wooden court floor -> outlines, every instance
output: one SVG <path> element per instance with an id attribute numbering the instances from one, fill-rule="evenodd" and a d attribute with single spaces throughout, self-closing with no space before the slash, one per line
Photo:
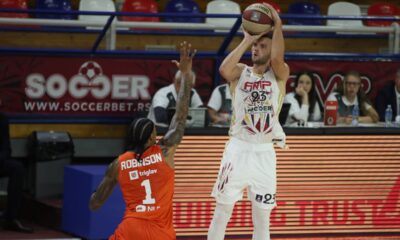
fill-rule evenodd
<path id="1" fill-rule="evenodd" d="M 0 239 L 9 240 L 36 239 L 63 240 L 77 240 L 81 238 L 72 236 L 62 232 L 36 225 L 29 224 L 35 228 L 35 233 L 31 234 L 26 234 L 7 231 L 0 229 Z M 400 240 L 400 233 L 397 235 L 379 235 L 357 236 L 310 236 L 294 237 L 296 236 L 288 237 L 272 236 L 271 240 Z M 250 240 L 252 236 L 227 236 L 224 240 Z M 206 240 L 206 236 L 202 237 L 180 237 L 176 240 Z"/>

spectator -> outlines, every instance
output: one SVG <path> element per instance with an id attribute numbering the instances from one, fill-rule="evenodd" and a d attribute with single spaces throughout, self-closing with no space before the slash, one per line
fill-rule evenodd
<path id="1" fill-rule="evenodd" d="M 18 219 L 18 215 L 20 208 L 22 198 L 22 194 L 24 175 L 25 170 L 23 164 L 16 160 L 11 158 L 11 151 L 9 129 L 9 125 L 7 117 L 0 112 L 0 177 L 8 177 L 7 198 L 7 206 L 5 214 L 5 220 L 4 229 L 14 231 L 29 233 L 33 232 L 33 229 L 22 225 Z M 0 104 L 1 106 L 1 99 Z"/>
<path id="2" fill-rule="evenodd" d="M 296 76 L 295 83 L 295 91 L 287 94 L 284 100 L 285 103 L 291 103 L 290 108 L 287 120 L 286 121 L 286 125 L 301 124 L 310 121 L 319 121 L 321 118 L 321 111 L 318 104 L 317 99 L 317 95 L 315 89 L 315 82 L 311 74 L 307 72 L 303 72 Z"/>
<path id="3" fill-rule="evenodd" d="M 385 111 L 388 105 L 391 105 L 393 112 L 393 117 L 392 121 L 394 121 L 396 116 L 400 114 L 400 68 L 396 71 L 396 76 L 395 81 L 391 82 L 385 86 L 385 87 L 380 90 L 376 98 L 376 107 L 381 121 L 385 121 Z"/>
<path id="4" fill-rule="evenodd" d="M 175 75 L 174 79 L 174 83 L 160 89 L 156 92 L 152 100 L 152 104 L 149 111 L 148 118 L 154 122 L 156 126 L 164 127 L 168 127 L 171 121 L 171 117 L 173 116 L 174 112 L 176 106 L 177 92 L 179 92 L 180 86 L 181 72 L 178 70 Z M 190 108 L 195 108 L 202 107 L 203 103 L 199 95 L 196 90 L 192 88 L 191 92 L 190 103 Z M 193 81 L 195 81 L 195 77 L 194 75 Z"/>
<path id="5" fill-rule="evenodd" d="M 215 124 L 228 125 L 230 121 L 231 117 L 231 103 L 232 105 L 231 98 L 230 89 L 228 84 L 223 84 L 221 85 L 216 87 L 213 91 L 208 103 L 208 114 L 212 124 Z"/>
<path id="6" fill-rule="evenodd" d="M 338 92 L 331 95 L 328 100 L 336 99 L 338 102 L 338 122 L 343 123 L 350 124 L 352 121 L 352 111 L 355 105 L 358 105 L 360 110 L 360 115 L 358 121 L 361 123 L 375 123 L 379 121 L 379 116 L 375 109 L 372 106 L 364 91 L 361 86 L 361 81 L 360 74 L 355 71 L 349 71 L 345 76 L 341 84 L 338 88 Z"/>

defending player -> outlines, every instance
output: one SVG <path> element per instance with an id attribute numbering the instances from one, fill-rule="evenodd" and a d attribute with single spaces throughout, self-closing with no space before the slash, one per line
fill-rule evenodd
<path id="1" fill-rule="evenodd" d="M 156 129 L 153 122 L 146 118 L 135 119 L 129 127 L 128 138 L 130 145 L 130 150 L 121 155 L 110 164 L 102 181 L 91 197 L 89 206 L 92 211 L 101 207 L 113 190 L 118 182 L 121 188 L 126 207 L 125 213 L 122 221 L 114 233 L 109 239 L 129 239 L 152 240 L 157 239 L 168 240 L 177 239 L 172 221 L 172 204 L 174 188 L 174 153 L 183 136 L 188 110 L 191 87 L 193 82 L 192 63 L 196 50 L 192 51 L 190 44 L 183 42 L 180 46 L 180 62 L 174 61 L 177 66 L 182 73 L 181 86 L 178 95 L 176 112 L 165 136 L 157 144 L 156 139 Z"/>

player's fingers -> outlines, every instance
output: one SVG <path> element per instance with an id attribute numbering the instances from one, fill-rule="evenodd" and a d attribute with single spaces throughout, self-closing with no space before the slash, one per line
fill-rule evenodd
<path id="1" fill-rule="evenodd" d="M 185 43 L 184 45 L 185 42 L 181 42 L 180 45 L 180 49 L 179 47 L 180 53 L 181 58 L 184 54 L 184 47 Z"/>
<path id="2" fill-rule="evenodd" d="M 192 58 L 196 55 L 197 51 L 197 49 L 194 49 L 190 56 L 188 57 Z"/>
<path id="3" fill-rule="evenodd" d="M 260 39 L 260 38 L 265 35 L 270 31 L 266 31 L 264 32 L 263 32 L 259 34 L 254 36 L 256 40 Z"/>
<path id="4" fill-rule="evenodd" d="M 182 44 L 182 56 L 186 57 L 187 55 L 187 43 L 185 40 Z"/>
<path id="5" fill-rule="evenodd" d="M 179 62 L 175 60 L 170 61 L 173 63 L 179 68 Z"/>
<path id="6" fill-rule="evenodd" d="M 192 47 L 190 43 L 188 43 L 187 48 L 187 55 L 184 56 L 189 57 L 190 57 L 192 51 L 191 47 Z"/>
<path id="7" fill-rule="evenodd" d="M 271 5 L 265 2 L 262 3 L 262 4 L 269 8 L 270 8 L 271 11 L 275 10 L 274 9 Z"/>

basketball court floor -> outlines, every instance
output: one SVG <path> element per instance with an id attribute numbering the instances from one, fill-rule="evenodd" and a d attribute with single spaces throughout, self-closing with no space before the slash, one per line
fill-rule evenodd
<path id="1" fill-rule="evenodd" d="M 0 239 L 9 240 L 35 239 L 37 240 L 41 239 L 52 240 L 79 240 L 80 238 L 75 237 L 59 231 L 34 224 L 30 223 L 28 225 L 34 227 L 35 231 L 33 234 L 27 234 L 8 231 L 0 229 Z M 361 236 L 357 235 L 323 236 L 303 236 L 299 237 L 293 236 L 287 236 L 283 237 L 279 236 L 272 236 L 272 240 L 400 240 L 400 234 L 396 235 L 373 235 Z M 250 240 L 252 236 L 228 236 L 224 239 L 229 240 Z M 206 236 L 201 237 L 178 237 L 178 240 L 206 240 Z"/>

